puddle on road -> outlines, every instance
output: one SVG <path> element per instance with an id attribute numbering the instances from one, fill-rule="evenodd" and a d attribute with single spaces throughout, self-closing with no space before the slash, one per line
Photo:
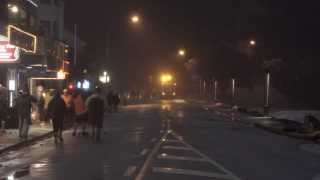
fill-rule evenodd
<path id="1" fill-rule="evenodd" d="M 21 168 L 7 176 L 8 177 L 1 178 L 0 180 L 13 180 L 26 176 L 30 174 L 30 166 L 26 166 L 26 167 Z"/>
<path id="2" fill-rule="evenodd" d="M 49 170 L 48 169 L 48 160 L 46 159 L 47 160 L 43 160 L 37 163 L 32 164 L 19 169 L 11 173 L 6 177 L 0 178 L 0 180 L 13 180 L 21 178 L 29 175 L 34 174 L 45 171 Z"/>

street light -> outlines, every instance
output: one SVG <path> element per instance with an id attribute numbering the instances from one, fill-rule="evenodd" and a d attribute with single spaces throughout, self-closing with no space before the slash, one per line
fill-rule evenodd
<path id="1" fill-rule="evenodd" d="M 17 14 L 19 12 L 19 8 L 15 5 L 8 5 L 11 12 L 15 14 Z"/>
<path id="2" fill-rule="evenodd" d="M 131 22 L 134 24 L 138 24 L 140 21 L 140 17 L 137 15 L 133 15 L 131 18 Z"/>
<path id="3" fill-rule="evenodd" d="M 255 46 L 256 45 L 256 41 L 254 40 L 250 40 L 250 44 L 251 46 Z"/>
<path id="4" fill-rule="evenodd" d="M 183 58 L 186 54 L 186 51 L 184 49 L 180 49 L 178 53 L 180 57 L 181 55 Z"/>
<path id="5" fill-rule="evenodd" d="M 111 78 L 107 71 L 105 71 L 104 70 L 103 75 L 99 76 L 99 81 L 104 84 L 109 84 L 111 82 Z"/>

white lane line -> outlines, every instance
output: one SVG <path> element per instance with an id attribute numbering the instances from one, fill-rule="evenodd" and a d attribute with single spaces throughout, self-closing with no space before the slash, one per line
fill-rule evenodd
<path id="1" fill-rule="evenodd" d="M 179 143 L 183 143 L 179 140 L 177 140 L 167 139 L 166 142 Z"/>
<path id="2" fill-rule="evenodd" d="M 193 150 L 187 147 L 177 146 L 163 146 L 162 149 L 166 149 L 179 150 L 191 151 Z"/>
<path id="3" fill-rule="evenodd" d="M 144 149 L 140 154 L 142 156 L 146 155 L 147 154 L 149 150 L 148 149 Z"/>
<path id="4" fill-rule="evenodd" d="M 163 154 L 159 155 L 156 157 L 159 159 L 176 160 L 187 161 L 202 162 L 206 162 L 207 160 L 203 158 L 188 157 L 184 156 L 178 156 Z"/>
<path id="5" fill-rule="evenodd" d="M 155 156 L 156 156 L 156 154 L 159 150 L 163 142 L 164 141 L 159 141 L 154 147 L 151 152 L 148 156 L 146 160 L 143 165 L 138 174 L 135 178 L 135 180 L 143 180 L 146 175 L 146 174 L 148 170 L 151 166 Z M 166 133 L 166 135 L 165 133 L 161 139 L 166 139 L 168 135 L 168 133 Z"/>
<path id="6" fill-rule="evenodd" d="M 242 180 L 234 174 L 229 170 L 228 170 L 218 163 L 206 155 L 202 153 L 186 142 L 182 140 L 180 142 L 184 144 L 186 146 L 193 150 L 193 152 L 197 153 L 199 155 L 208 162 L 213 165 L 217 167 L 224 172 L 230 176 L 234 177 L 233 178 L 233 180 Z M 180 137 L 174 132 L 171 134 L 175 137 Z"/>
<path id="7" fill-rule="evenodd" d="M 136 166 L 129 166 L 125 172 L 123 176 L 130 177 L 133 175 L 137 168 Z"/>
<path id="8" fill-rule="evenodd" d="M 223 174 L 207 172 L 194 170 L 184 169 L 167 168 L 159 167 L 153 167 L 153 172 L 160 173 L 174 174 L 183 175 L 201 176 L 204 177 L 216 178 L 221 179 L 234 180 L 233 177 L 233 176 Z"/>

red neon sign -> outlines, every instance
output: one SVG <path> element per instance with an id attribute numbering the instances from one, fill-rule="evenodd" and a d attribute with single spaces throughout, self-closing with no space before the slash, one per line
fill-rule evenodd
<path id="1" fill-rule="evenodd" d="M 8 38 L 0 37 L 0 63 L 14 63 L 18 61 L 20 54 L 19 48 L 16 47 L 16 46 L 9 44 Z"/>

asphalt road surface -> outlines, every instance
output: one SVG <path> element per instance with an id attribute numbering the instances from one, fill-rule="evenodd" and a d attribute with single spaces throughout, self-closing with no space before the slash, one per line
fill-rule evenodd
<path id="1" fill-rule="evenodd" d="M 23 149 L 5 154 L 0 157 L 0 177 L 10 180 L 16 179 L 27 180 L 127 180 L 133 179 L 138 180 L 144 179 L 149 180 L 239 180 L 316 180 L 320 173 L 320 154 L 309 152 L 301 148 L 307 142 L 273 134 L 256 128 L 231 121 L 213 114 L 203 108 L 201 104 L 189 103 L 183 100 L 176 100 L 172 101 L 160 101 L 159 103 L 143 105 L 133 105 L 123 108 L 117 113 L 106 115 L 102 142 L 98 143 L 92 141 L 90 137 L 72 136 L 72 131 L 64 132 L 65 142 L 56 145 L 52 139 L 44 140 Z"/>

